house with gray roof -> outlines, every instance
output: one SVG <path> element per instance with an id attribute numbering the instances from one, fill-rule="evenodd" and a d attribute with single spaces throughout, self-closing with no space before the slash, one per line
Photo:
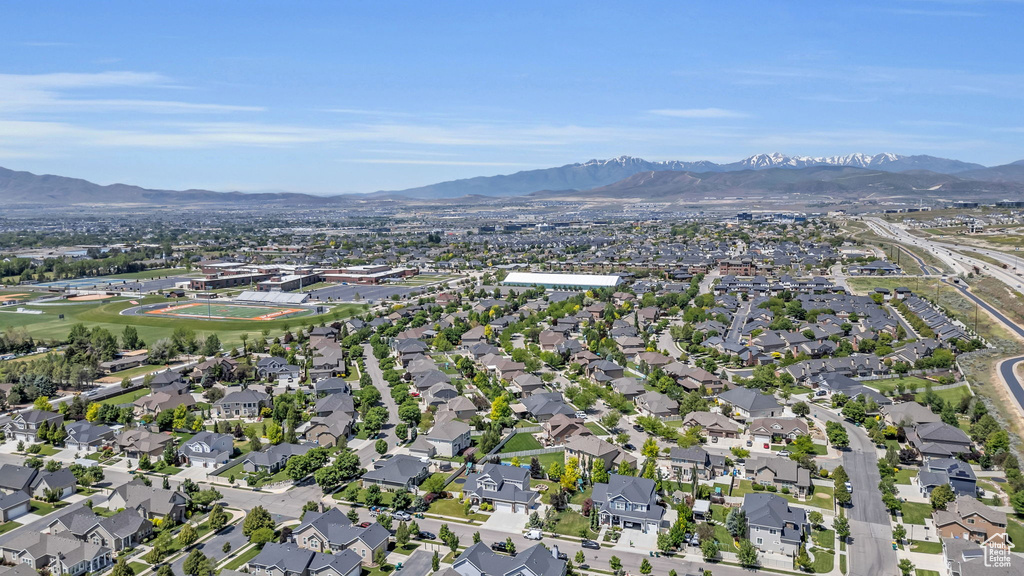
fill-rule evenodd
<path id="1" fill-rule="evenodd" d="M 887 424 L 898 427 L 912 427 L 916 424 L 921 424 L 941 422 L 941 416 L 931 411 L 931 409 L 916 402 L 910 401 L 881 407 L 881 412 Z"/>
<path id="2" fill-rule="evenodd" d="M 267 472 L 272 474 L 283 468 L 290 457 L 304 455 L 311 449 L 316 447 L 312 444 L 300 444 L 283 443 L 275 445 L 270 445 L 266 449 L 246 454 L 243 464 L 243 469 L 247 472 Z"/>
<path id="3" fill-rule="evenodd" d="M 677 401 L 672 399 L 666 395 L 655 391 L 649 391 L 636 397 L 633 401 L 641 414 L 661 419 L 667 419 L 678 415 L 678 411 L 679 405 Z"/>
<path id="4" fill-rule="evenodd" d="M 437 455 L 450 458 L 456 456 L 471 445 L 471 429 L 469 425 L 456 419 L 443 425 L 434 425 L 426 436 L 427 441 L 434 446 Z"/>
<path id="5" fill-rule="evenodd" d="M 59 427 L 63 421 L 63 416 L 58 413 L 34 409 L 15 413 L 10 420 L 4 427 L 4 431 L 8 439 L 30 443 L 36 442 L 39 428 L 45 422 L 48 427 L 55 425 Z"/>
<path id="6" fill-rule="evenodd" d="M 7 522 L 29 513 L 30 509 L 30 496 L 24 491 L 19 490 L 9 493 L 0 493 L 0 522 Z"/>
<path id="7" fill-rule="evenodd" d="M 173 518 L 178 523 L 183 519 L 187 507 L 188 497 L 184 494 L 176 490 L 167 490 L 157 487 L 147 486 L 139 480 L 133 480 L 114 489 L 108 499 L 108 508 L 115 509 L 121 508 L 135 510 L 145 519 L 162 518 Z"/>
<path id="8" fill-rule="evenodd" d="M 1020 567 L 1012 564 L 1021 562 L 1019 556 L 1014 556 L 1007 565 L 990 565 L 986 560 L 988 556 L 986 551 L 987 547 L 964 538 L 942 538 L 942 559 L 945 570 L 944 576 L 1020 576 Z"/>
<path id="9" fill-rule="evenodd" d="M 202 431 L 196 434 L 181 445 L 178 449 L 178 454 L 190 465 L 199 465 L 205 468 L 214 468 L 228 462 L 232 456 L 234 449 L 234 438 L 229 434 L 223 434 L 206 431 Z"/>
<path id="10" fill-rule="evenodd" d="M 805 535 L 809 534 L 810 528 L 805 509 L 792 507 L 786 499 L 776 494 L 754 492 L 746 494 L 741 508 L 746 516 L 748 527 L 748 539 L 759 549 L 764 552 L 770 552 L 792 556 L 797 553 Z"/>
<path id="11" fill-rule="evenodd" d="M 749 427 L 749 432 L 755 444 L 773 443 L 785 440 L 792 440 L 801 435 L 808 435 L 809 430 L 805 421 L 798 418 L 758 418 L 752 420 Z"/>
<path id="12" fill-rule="evenodd" d="M 262 407 L 271 405 L 270 395 L 250 388 L 242 390 L 232 391 L 213 404 L 211 408 L 211 414 L 218 418 L 253 418 L 259 416 Z"/>
<path id="13" fill-rule="evenodd" d="M 168 434 L 153 433 L 143 428 L 134 428 L 124 430 L 116 436 L 114 441 L 117 447 L 128 458 L 138 459 L 144 454 L 148 455 L 153 459 L 161 457 L 167 443 L 174 441 L 174 437 Z"/>
<path id="14" fill-rule="evenodd" d="M 722 474 L 726 471 L 725 456 L 710 453 L 698 446 L 694 446 L 689 448 L 673 447 L 670 452 L 670 465 L 676 478 L 680 478 L 684 481 L 691 482 L 696 472 L 696 478 L 703 479 L 713 478 Z"/>
<path id="15" fill-rule="evenodd" d="M 494 553 L 484 542 L 478 542 L 465 549 L 454 562 L 451 570 L 462 576 L 565 576 L 567 571 L 567 562 L 557 558 L 558 548 L 550 550 L 539 543 L 512 556 Z"/>
<path id="16" fill-rule="evenodd" d="M 66 447 L 81 452 L 92 452 L 98 450 L 102 447 L 112 443 L 114 436 L 114 430 L 108 426 L 90 423 L 86 420 L 68 422 L 65 426 L 68 435 L 65 441 Z"/>
<path id="17" fill-rule="evenodd" d="M 0 466 L 0 492 L 7 494 L 18 492 L 22 492 L 31 495 L 32 483 L 35 478 L 39 473 L 37 469 L 31 467 L 5 463 Z"/>
<path id="18" fill-rule="evenodd" d="M 738 423 L 734 421 L 727 416 L 722 414 L 703 411 L 687 413 L 682 419 L 683 427 L 688 428 L 695 426 L 699 426 L 708 436 L 714 436 L 726 438 L 735 438 L 738 436 L 740 427 Z"/>
<path id="19" fill-rule="evenodd" d="M 81 508 L 57 518 L 47 526 L 47 533 L 69 535 L 78 540 L 88 542 L 109 548 L 116 552 L 137 546 L 152 534 L 152 522 L 144 518 L 134 510 L 124 510 L 110 517 L 104 517 L 96 514 L 88 508 Z"/>
<path id="20" fill-rule="evenodd" d="M 965 432 L 959 428 L 942 422 L 930 422 L 928 423 L 918 423 L 911 427 L 905 427 L 904 431 L 908 441 L 924 458 L 944 458 L 953 457 L 959 454 L 971 452 L 972 442 Z"/>
<path id="21" fill-rule="evenodd" d="M 870 399 L 880 406 L 892 404 L 892 400 L 876 390 L 865 385 L 861 382 L 841 374 L 829 373 L 820 376 L 812 383 L 812 387 L 825 391 L 831 395 L 842 394 L 851 400 L 859 398 Z"/>
<path id="22" fill-rule="evenodd" d="M 52 472 L 41 470 L 32 480 L 31 488 L 33 497 L 40 500 L 45 500 L 47 491 L 51 490 L 55 491 L 59 494 L 58 499 L 63 499 L 75 493 L 77 486 L 77 481 L 74 475 L 66 468 L 62 468 Z"/>
<path id="23" fill-rule="evenodd" d="M 486 503 L 493 505 L 496 511 L 500 511 L 527 514 L 534 507 L 538 494 L 530 488 L 530 473 L 525 468 L 489 463 L 477 472 L 469 475 L 463 487 L 463 495 L 475 504 Z"/>
<path id="24" fill-rule="evenodd" d="M 317 380 L 314 384 L 314 389 L 317 395 L 346 394 L 351 393 L 351 387 L 348 381 L 343 378 L 337 377 L 330 377 Z"/>
<path id="25" fill-rule="evenodd" d="M 728 403 L 733 408 L 733 413 L 728 416 L 745 419 L 782 416 L 783 408 L 772 394 L 765 394 L 758 390 L 751 388 L 737 387 L 722 392 L 718 396 L 720 402 Z"/>
<path id="26" fill-rule="evenodd" d="M 292 531 L 291 539 L 299 548 L 316 552 L 334 552 L 344 550 L 352 550 L 360 559 L 363 565 L 372 564 L 374 554 L 379 550 L 386 550 L 391 536 L 390 532 L 382 526 L 375 522 L 366 527 L 353 524 L 341 510 L 332 508 L 323 512 L 307 512 L 300 525 Z"/>
<path id="27" fill-rule="evenodd" d="M 608 483 L 598 483 L 593 486 L 592 500 L 599 514 L 600 523 L 611 526 L 620 526 L 625 529 L 635 529 L 645 533 L 656 532 L 660 529 L 662 519 L 666 509 L 658 504 L 655 481 L 646 478 L 611 474 Z"/>
<path id="28" fill-rule="evenodd" d="M 428 465 L 425 460 L 412 456 L 399 454 L 392 458 L 374 463 L 374 469 L 370 470 L 363 474 L 362 478 L 364 485 L 377 484 L 384 488 L 403 488 L 414 490 L 428 475 Z"/>
<path id="29" fill-rule="evenodd" d="M 793 459 L 774 456 L 766 456 L 748 457 L 744 464 L 744 477 L 753 483 L 768 486 L 774 486 L 780 489 L 787 488 L 796 496 L 805 497 L 809 494 L 812 488 L 812 484 L 809 471 L 801 467 Z"/>
<path id="30" fill-rule="evenodd" d="M 47 569 L 52 574 L 65 574 L 76 576 L 90 572 L 100 572 L 112 564 L 112 549 L 89 542 L 84 542 L 60 535 L 53 535 L 32 531 L 24 531 L 1 543 L 0 549 L 6 562 L 21 565 L 26 565 L 36 570 Z"/>
<path id="31" fill-rule="evenodd" d="M 250 573 L 271 576 L 359 576 L 362 570 L 362 561 L 353 550 L 345 550 L 332 554 L 303 550 L 293 543 L 266 543 L 259 554 L 248 562 L 247 567 Z"/>
<path id="32" fill-rule="evenodd" d="M 929 496 L 935 487 L 945 484 L 950 486 L 956 495 L 965 495 L 974 498 L 977 494 L 977 478 L 970 464 L 954 458 L 928 458 L 920 469 L 917 476 L 917 482 L 922 495 Z"/>
<path id="33" fill-rule="evenodd" d="M 566 404 L 561 394 L 557 392 L 536 392 L 522 399 L 520 403 L 525 407 L 526 413 L 536 418 L 539 422 L 543 422 L 549 419 L 556 414 L 563 414 L 570 415 L 575 413 L 572 407 Z"/>

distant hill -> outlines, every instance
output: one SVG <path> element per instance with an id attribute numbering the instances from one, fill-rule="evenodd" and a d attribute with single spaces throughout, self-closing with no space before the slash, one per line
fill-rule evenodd
<path id="1" fill-rule="evenodd" d="M 661 200 L 666 201 L 695 201 L 709 198 L 791 196 L 795 199 L 811 197 L 822 200 L 851 200 L 905 196 L 943 198 L 988 198 L 1019 197 L 1024 194 L 1024 184 L 1005 182 L 986 182 L 962 179 L 957 176 L 920 170 L 900 173 L 844 166 L 813 166 L 804 168 L 775 168 L 726 172 L 708 172 L 704 173 L 659 171 L 639 173 L 612 184 L 583 191 L 548 191 L 535 193 L 535 197 L 558 197 Z"/>
<path id="2" fill-rule="evenodd" d="M 791 156 L 780 153 L 755 155 L 734 163 L 720 164 L 708 161 L 685 162 L 681 161 L 654 162 L 628 156 L 623 156 L 607 160 L 593 160 L 551 168 L 523 171 L 512 174 L 448 181 L 421 187 L 378 193 L 386 196 L 430 199 L 459 197 L 469 195 L 494 196 L 517 196 L 543 190 L 583 190 L 609 185 L 639 173 L 668 171 L 675 172 L 728 172 L 748 170 L 763 170 L 776 168 L 799 169 L 818 166 L 845 166 L 876 169 L 887 172 L 899 172 L 907 170 L 923 170 L 945 174 L 985 168 L 981 165 L 924 155 L 906 156 L 895 154 L 878 154 L 873 156 L 862 154 L 824 157 Z"/>
<path id="3" fill-rule="evenodd" d="M 1024 183 L 1024 160 L 1005 165 L 978 169 L 957 173 L 958 177 L 969 179 L 990 181 L 997 182 L 1011 182 Z"/>
<path id="4" fill-rule="evenodd" d="M 50 175 L 40 175 L 0 168 L 0 202 L 9 206 L 61 206 L 84 205 L 143 205 L 252 204 L 289 206 L 325 203 L 327 199 L 311 195 L 284 193 L 267 193 L 253 194 L 237 192 L 217 192 L 202 190 L 173 191 L 147 189 L 126 184 L 100 185 L 81 179 Z"/>

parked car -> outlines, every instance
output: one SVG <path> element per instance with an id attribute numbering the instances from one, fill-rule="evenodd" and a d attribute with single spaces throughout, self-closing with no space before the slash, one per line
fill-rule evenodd
<path id="1" fill-rule="evenodd" d="M 748 447 L 752 447 L 752 440 L 747 440 L 746 442 L 746 446 Z"/>
<path id="2" fill-rule="evenodd" d="M 490 549 L 497 552 L 508 553 L 508 548 L 507 543 L 504 541 L 499 541 L 491 544 Z"/>
<path id="3" fill-rule="evenodd" d="M 637 424 L 636 423 L 633 427 L 634 430 L 638 432 L 644 432 L 644 428 L 641 426 Z"/>
<path id="4" fill-rule="evenodd" d="M 579 419 L 585 419 L 587 416 L 586 412 L 581 410 L 579 410 L 575 412 L 575 417 Z"/>
<path id="5" fill-rule="evenodd" d="M 393 514 L 393 519 L 399 521 L 409 521 L 412 519 L 412 515 L 408 512 L 404 511 L 398 511 Z"/>
<path id="6" fill-rule="evenodd" d="M 719 439 L 718 436 L 711 436 L 711 439 L 712 443 L 717 443 Z"/>
<path id="7" fill-rule="evenodd" d="M 371 524 L 371 522 L 363 522 L 358 525 L 362 528 L 364 528 L 369 527 Z"/>
<path id="8" fill-rule="evenodd" d="M 781 457 L 787 457 L 791 455 L 791 452 L 785 449 L 778 451 L 778 455 Z"/>
<path id="9" fill-rule="evenodd" d="M 581 547 L 589 549 L 594 549 L 596 550 L 601 548 L 598 542 L 591 540 L 583 540 L 581 543 Z"/>
<path id="10" fill-rule="evenodd" d="M 418 538 L 422 540 L 436 540 L 436 534 L 426 531 L 420 531 L 418 534 Z"/>
<path id="11" fill-rule="evenodd" d="M 529 540 L 541 540 L 543 536 L 541 530 L 537 529 L 531 529 L 525 534 L 525 538 Z"/>
<path id="12" fill-rule="evenodd" d="M 567 561 L 569 560 L 568 554 L 563 552 L 559 552 L 556 557 L 560 560 Z"/>
<path id="13" fill-rule="evenodd" d="M 847 491 L 852 494 L 852 484 L 849 482 L 845 482 L 844 485 Z"/>
<path id="14" fill-rule="evenodd" d="M 636 451 L 636 447 L 632 443 L 627 443 L 622 446 L 627 450 L 632 451 Z"/>

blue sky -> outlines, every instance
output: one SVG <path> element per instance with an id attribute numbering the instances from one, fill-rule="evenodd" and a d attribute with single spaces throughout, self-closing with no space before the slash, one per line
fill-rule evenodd
<path id="1" fill-rule="evenodd" d="M 0 6 L 0 167 L 85 178 L 100 183 L 126 182 L 150 187 L 297 191 L 323 194 L 398 189 L 451 179 L 512 172 L 626 154 L 651 159 L 731 161 L 760 152 L 818 155 L 889 152 L 943 156 L 992 165 L 1024 159 L 1023 5 L 1017 2 L 952 1 L 818 2 L 656 2 L 248 2 L 18 2 Z"/>

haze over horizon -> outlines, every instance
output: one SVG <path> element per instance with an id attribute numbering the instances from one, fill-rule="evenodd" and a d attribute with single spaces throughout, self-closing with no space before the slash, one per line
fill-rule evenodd
<path id="1" fill-rule="evenodd" d="M 723 6 L 652 3 L 628 8 L 613 3 L 522 4 L 495 6 L 392 3 L 386 15 L 378 5 L 313 2 L 296 5 L 259 2 L 162 6 L 119 1 L 96 5 L 66 2 L 6 5 L 0 69 L 0 167 L 164 189 L 273 190 L 327 194 L 401 189 L 455 179 L 514 172 L 627 155 L 653 160 L 733 162 L 757 153 L 823 156 L 857 153 L 925 154 L 993 166 L 1024 159 L 1024 121 L 1019 112 L 1024 76 L 1019 70 L 1021 5 L 1015 2 L 919 1 L 861 3 L 856 6 L 738 3 Z"/>

